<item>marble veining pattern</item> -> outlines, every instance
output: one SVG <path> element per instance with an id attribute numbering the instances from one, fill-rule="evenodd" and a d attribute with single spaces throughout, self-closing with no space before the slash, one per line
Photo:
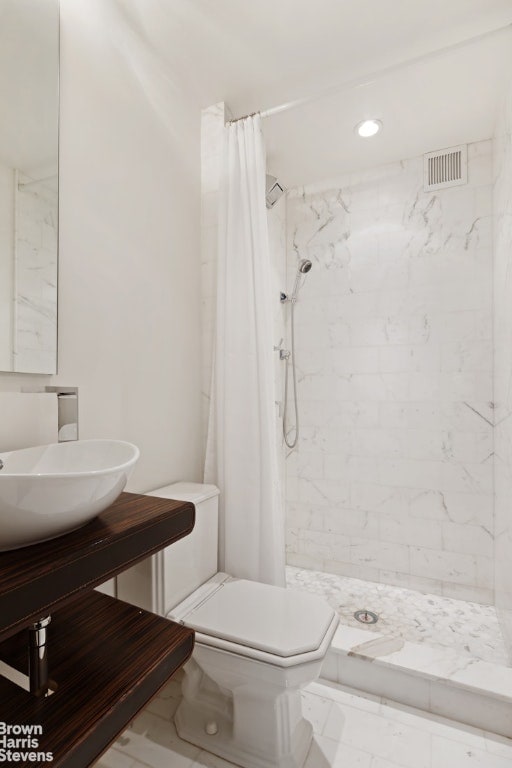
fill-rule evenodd
<path id="1" fill-rule="evenodd" d="M 287 491 L 288 564 L 489 604 L 493 604 L 493 434 L 494 414 L 492 374 L 492 141 L 468 145 L 469 184 L 424 193 L 421 157 L 289 191 L 286 210 L 288 286 L 292 283 L 298 259 L 307 258 L 313 262 L 296 306 L 296 343 L 301 419 L 300 448 L 287 457 Z"/>
<path id="2" fill-rule="evenodd" d="M 271 265 L 272 292 L 276 298 L 286 287 L 286 200 L 283 196 L 271 209 L 267 210 L 268 240 Z M 274 375 L 276 399 L 276 443 L 279 447 L 282 442 L 282 424 L 284 389 L 284 375 L 285 371 L 283 363 L 280 359 L 279 348 L 285 347 L 287 306 L 276 300 L 274 307 L 273 323 L 274 341 Z M 284 510 L 286 504 L 284 479 L 286 475 L 285 454 L 284 450 L 278 450 L 279 474 L 282 506 Z"/>
<path id="3" fill-rule="evenodd" d="M 343 626 L 353 627 L 368 633 L 368 640 L 375 634 L 454 651 L 466 658 L 470 656 L 496 664 L 508 665 L 508 658 L 494 607 L 435 595 L 424 594 L 408 589 L 325 573 L 300 569 L 287 566 L 287 587 L 302 590 L 324 597 L 339 614 Z M 354 618 L 354 611 L 368 609 L 378 614 L 379 620 L 375 625 L 363 625 Z"/>
<path id="4" fill-rule="evenodd" d="M 303 712 L 313 725 L 314 737 L 304 768 L 512 768 L 512 741 L 469 726 L 460 726 L 452 721 L 425 713 L 407 706 L 392 706 L 384 699 L 371 695 L 359 696 L 353 691 L 334 684 L 313 683 L 303 693 Z M 142 712 L 96 764 L 95 768 L 196 768 L 237 768 L 228 762 L 181 740 L 177 735 L 172 719 L 180 700 L 179 673 Z"/>
<path id="5" fill-rule="evenodd" d="M 19 174 L 16 198 L 15 280 L 14 310 L 15 314 L 14 355 L 14 369 L 23 372 L 55 373 L 57 349 L 57 246 L 58 196 L 54 189 L 43 184 L 32 187 L 23 187 L 23 183 L 30 182 L 30 178 Z"/>

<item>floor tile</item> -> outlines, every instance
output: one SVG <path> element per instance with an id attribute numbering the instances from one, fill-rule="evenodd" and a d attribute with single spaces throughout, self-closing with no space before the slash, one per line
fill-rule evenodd
<path id="1" fill-rule="evenodd" d="M 304 768 L 370 768 L 372 757 L 369 753 L 331 739 L 323 736 L 315 735 Z"/>
<path id="2" fill-rule="evenodd" d="M 148 765 L 152 768 L 162 768 L 171 762 L 173 768 L 191 768 L 202 750 L 180 739 L 172 722 L 167 721 L 145 710 L 136 719 L 131 727 L 122 734 L 115 743 L 115 748 L 129 758 L 134 758 Z"/>
<path id="3" fill-rule="evenodd" d="M 114 748 L 111 748 L 101 757 L 99 761 L 95 763 L 95 768 L 140 768 L 141 763 L 128 757 Z"/>
<path id="4" fill-rule="evenodd" d="M 358 710 L 335 702 L 329 714 L 323 733 L 327 737 L 358 748 L 363 748 L 371 754 L 410 768 L 431 768 L 430 758 L 431 752 L 431 737 L 430 733 L 400 722 L 396 719 Z"/>
<path id="5" fill-rule="evenodd" d="M 461 742 L 436 736 L 432 736 L 432 762 L 433 768 L 511 768 L 512 764 L 512 748 L 509 756 L 495 754 L 488 751 L 479 749 L 467 744 Z"/>
<path id="6" fill-rule="evenodd" d="M 193 764 L 192 768 L 240 768 L 232 763 L 227 761 L 204 750 L 202 750 L 196 760 Z M 168 767 L 172 768 L 172 766 Z"/>
<path id="7" fill-rule="evenodd" d="M 403 768 L 396 763 L 383 759 L 379 757 L 373 757 L 371 763 L 370 768 Z"/>
<path id="8" fill-rule="evenodd" d="M 507 757 L 512 761 L 512 740 L 505 737 L 489 733 L 484 733 L 485 747 L 490 753 Z"/>
<path id="9" fill-rule="evenodd" d="M 312 723 L 313 727 L 314 733 L 321 734 L 323 730 L 330 710 L 333 704 L 332 700 L 323 697 L 309 692 L 305 690 L 302 694 L 302 707 L 303 715 Z"/>
<path id="10" fill-rule="evenodd" d="M 358 696 L 356 691 L 337 685 L 315 682 L 303 692 L 304 712 L 313 722 L 315 733 L 305 768 L 512 768 L 512 741 L 404 706 L 397 706 L 373 696 Z M 180 739 L 173 724 L 171 711 L 178 701 L 176 686 L 168 685 L 159 695 L 136 719 L 95 766 L 95 768 L 236 768 L 230 763 Z"/>

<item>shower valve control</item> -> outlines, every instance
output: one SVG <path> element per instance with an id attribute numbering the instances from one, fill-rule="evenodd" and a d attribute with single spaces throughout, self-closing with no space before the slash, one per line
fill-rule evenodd
<path id="1" fill-rule="evenodd" d="M 280 360 L 287 360 L 290 358 L 290 354 L 291 354 L 289 350 L 283 349 L 282 345 L 284 340 L 283 341 L 282 337 L 278 345 L 273 348 L 275 352 L 279 352 L 279 356 Z"/>

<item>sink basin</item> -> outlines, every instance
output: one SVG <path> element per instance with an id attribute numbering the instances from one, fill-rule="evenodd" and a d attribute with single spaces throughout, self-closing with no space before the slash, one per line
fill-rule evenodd
<path id="1" fill-rule="evenodd" d="M 3 467 L 0 471 L 0 551 L 14 549 L 57 537 L 80 527 L 104 510 L 120 495 L 139 456 L 139 449 L 130 443 L 116 440 L 83 440 L 22 449 L 0 454 Z"/>

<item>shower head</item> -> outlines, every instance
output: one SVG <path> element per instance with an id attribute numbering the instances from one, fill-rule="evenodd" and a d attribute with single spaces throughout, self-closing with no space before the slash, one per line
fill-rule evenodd
<path id="1" fill-rule="evenodd" d="M 286 188 L 278 181 L 276 177 L 269 174 L 266 174 L 266 205 L 267 209 L 271 209 L 286 191 Z"/>
<path id="2" fill-rule="evenodd" d="M 307 259 L 303 259 L 299 262 L 298 267 L 298 272 L 302 274 L 306 274 L 310 271 L 312 267 L 312 262 Z"/>
<path id="3" fill-rule="evenodd" d="M 312 262 L 307 259 L 302 259 L 298 264 L 295 282 L 292 295 L 292 301 L 296 301 L 300 289 L 302 285 L 301 278 L 307 274 L 311 270 L 312 266 Z"/>

